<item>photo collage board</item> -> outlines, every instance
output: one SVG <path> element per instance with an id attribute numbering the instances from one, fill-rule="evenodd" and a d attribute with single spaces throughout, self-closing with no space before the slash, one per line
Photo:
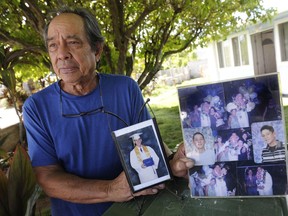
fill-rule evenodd
<path id="1" fill-rule="evenodd" d="M 189 170 L 189 184 L 192 197 L 221 197 L 250 196 L 276 196 L 287 195 L 287 146 L 283 108 L 280 94 L 278 73 L 268 75 L 195 86 L 179 87 L 178 92 L 181 123 L 186 156 L 195 161 L 195 166 Z"/>

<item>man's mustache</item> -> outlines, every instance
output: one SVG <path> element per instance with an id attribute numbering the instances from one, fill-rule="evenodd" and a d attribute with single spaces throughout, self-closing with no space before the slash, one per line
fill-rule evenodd
<path id="1" fill-rule="evenodd" d="M 75 62 L 69 61 L 60 61 L 59 63 L 58 61 L 57 67 L 61 69 L 72 68 L 78 67 L 78 64 L 75 64 Z"/>

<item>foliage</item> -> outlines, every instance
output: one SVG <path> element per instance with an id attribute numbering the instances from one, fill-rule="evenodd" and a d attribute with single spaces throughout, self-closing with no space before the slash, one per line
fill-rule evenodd
<path id="1" fill-rule="evenodd" d="M 140 74 L 138 81 L 141 89 L 145 88 L 161 68 L 164 62 L 173 55 L 188 50 L 192 50 L 199 46 L 203 47 L 212 40 L 223 38 L 236 29 L 250 23 L 259 21 L 264 22 L 271 18 L 274 14 L 274 10 L 264 10 L 262 0 L 212 0 L 153 0 L 147 1 L 137 0 L 133 1 L 107 0 L 90 1 L 86 0 L 66 0 L 65 4 L 69 6 L 75 6 L 89 8 L 96 16 L 102 29 L 102 32 L 106 39 L 100 71 L 110 73 L 123 74 L 130 76 L 136 72 Z M 53 9 L 64 5 L 63 1 L 52 0 L 48 1 L 44 0 L 37 1 L 33 0 L 15 0 L 11 1 L 0 1 L 2 12 L 0 22 L 0 43 L 8 45 L 14 49 L 28 48 L 39 54 L 36 58 L 40 63 L 42 71 L 49 73 L 50 67 L 41 37 L 47 16 Z M 31 61 L 36 57 L 29 56 Z M 37 74 L 34 70 L 33 78 Z M 39 77 L 45 75 L 42 73 Z"/>
<path id="2" fill-rule="evenodd" d="M 30 48 L 25 48 L 21 49 L 13 50 L 8 46 L 0 45 L 0 84 L 7 86 L 8 96 L 7 94 L 8 99 L 13 106 L 16 112 L 19 119 L 19 131 L 20 143 L 23 143 L 23 136 L 22 111 L 22 107 L 23 103 L 27 97 L 24 91 L 22 91 L 22 79 L 16 77 L 16 74 L 14 68 L 17 65 L 21 65 L 23 66 L 27 64 L 32 65 L 32 64 L 27 57 L 28 52 L 34 53 Z"/>
<path id="3" fill-rule="evenodd" d="M 22 82 L 22 77 L 17 75 L 14 69 L 16 66 L 16 68 L 21 66 L 23 68 L 25 65 L 34 66 L 36 65 L 28 59 L 28 52 L 29 54 L 34 51 L 29 48 L 26 48 L 14 50 L 13 51 L 11 47 L 7 46 L 0 45 L 0 84 L 2 84 L 6 86 L 9 94 L 8 97 L 12 102 L 19 118 L 21 118 L 21 106 L 25 98 L 24 92 L 21 91 L 22 87 L 21 88 Z"/>
<path id="4" fill-rule="evenodd" d="M 21 90 L 21 86 L 22 82 L 18 80 L 14 68 L 16 64 L 21 65 L 32 64 L 27 57 L 27 52 L 33 53 L 33 50 L 29 48 L 18 49 L 14 50 L 11 47 L 0 45 L 0 83 L 5 85 L 7 87 L 9 99 L 11 100 L 19 119 L 19 142 L 14 153 L 10 154 L 5 154 L 2 149 L 0 152 L 0 163 L 1 167 L 0 174 L 0 192 L 1 196 L 0 201 L 0 215 L 26 215 L 28 202 L 32 207 L 39 193 L 33 193 L 35 189 L 36 181 L 28 155 L 24 147 L 27 143 L 23 141 L 24 136 L 24 132 L 22 120 L 22 105 L 27 96 L 25 96 Z M 31 201 L 29 201 L 32 194 L 36 197 Z M 32 209 L 29 206 L 28 211 L 29 216 L 31 213 Z M 0 144 L 5 141 L 6 137 L 0 140 Z M 8 179 L 3 171 L 7 171 Z"/>
<path id="5" fill-rule="evenodd" d="M 1 169 L 0 172 L 0 215 L 5 215 L 9 216 L 16 215 L 25 215 L 27 208 L 27 204 L 29 199 L 33 193 L 35 189 L 36 183 L 36 179 L 34 174 L 32 168 L 28 155 L 26 151 L 22 146 L 18 145 L 13 155 L 13 158 L 10 154 L 5 160 L 9 159 L 8 160 L 10 165 L 6 175 Z"/>

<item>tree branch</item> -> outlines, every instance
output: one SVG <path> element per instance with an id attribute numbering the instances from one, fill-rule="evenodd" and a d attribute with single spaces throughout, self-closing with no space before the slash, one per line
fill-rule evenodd
<path id="1" fill-rule="evenodd" d="M 25 3 L 24 1 L 20 1 L 20 7 L 22 10 L 25 16 L 29 21 L 29 22 L 40 35 L 42 35 L 45 24 L 45 21 L 44 16 L 41 12 L 38 5 L 37 4 L 34 0 L 25 0 Z M 27 8 L 26 4 L 30 5 Z"/>

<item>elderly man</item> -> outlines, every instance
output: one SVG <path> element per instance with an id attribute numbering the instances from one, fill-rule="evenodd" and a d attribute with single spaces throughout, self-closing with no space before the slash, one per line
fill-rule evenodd
<path id="1" fill-rule="evenodd" d="M 116 130 L 131 125 L 150 118 L 147 108 L 138 116 L 144 101 L 137 83 L 129 77 L 103 74 L 96 73 L 96 66 L 99 61 L 103 48 L 104 39 L 101 34 L 98 24 L 94 16 L 84 9 L 65 9 L 57 12 L 55 17 L 46 25 L 44 38 L 54 71 L 60 79 L 48 87 L 28 98 L 25 102 L 23 109 L 24 123 L 26 127 L 29 153 L 38 182 L 47 195 L 51 197 L 52 216 L 70 215 L 101 215 L 111 206 L 112 202 L 128 201 L 135 196 L 154 194 L 164 186 L 160 185 L 132 194 L 119 158 L 111 134 L 111 130 Z M 193 166 L 193 162 L 185 157 L 184 148 L 181 146 L 170 163 L 173 174 L 177 176 L 185 176 L 188 168 Z"/>

